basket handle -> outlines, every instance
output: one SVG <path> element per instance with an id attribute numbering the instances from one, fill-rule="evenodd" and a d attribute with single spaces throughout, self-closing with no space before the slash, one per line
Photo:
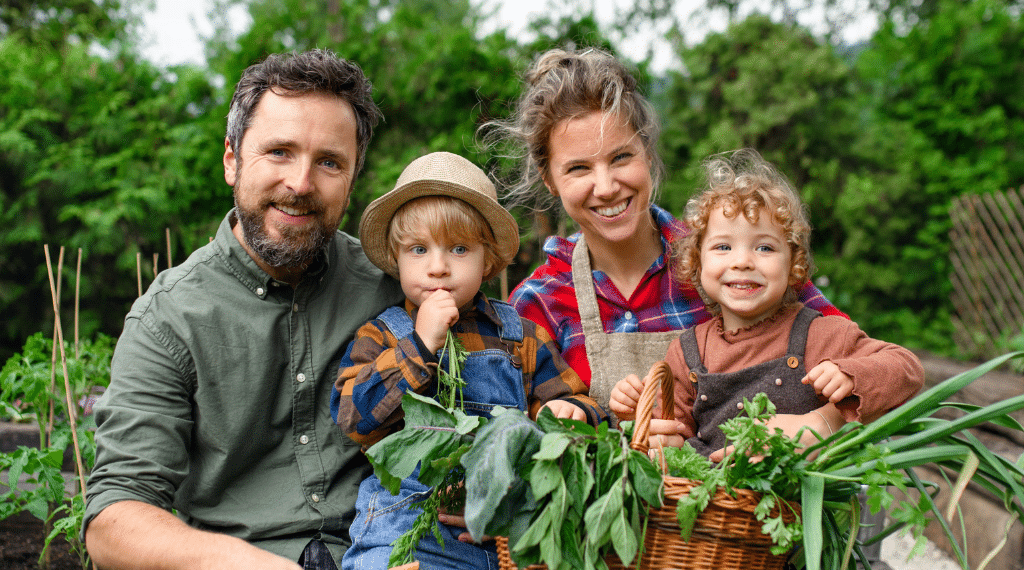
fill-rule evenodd
<path id="1" fill-rule="evenodd" d="M 665 361 L 658 361 L 652 367 L 643 381 L 644 385 L 638 402 L 631 447 L 646 454 L 650 448 L 650 424 L 652 417 L 655 398 L 660 387 L 662 398 L 662 413 L 664 417 L 674 417 L 674 384 L 675 380 L 670 367 Z"/>

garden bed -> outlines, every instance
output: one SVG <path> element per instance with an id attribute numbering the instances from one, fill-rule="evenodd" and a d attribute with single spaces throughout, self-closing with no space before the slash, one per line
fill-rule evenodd
<path id="1" fill-rule="evenodd" d="M 28 513 L 22 513 L 0 521 L 0 570 L 35 570 L 39 568 L 38 559 L 44 543 L 43 523 Z M 51 546 L 50 570 L 81 570 L 81 566 L 77 557 L 69 551 L 67 543 L 56 538 Z"/>

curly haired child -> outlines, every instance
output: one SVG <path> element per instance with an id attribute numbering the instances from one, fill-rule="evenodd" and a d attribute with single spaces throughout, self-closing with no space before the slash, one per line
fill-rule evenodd
<path id="1" fill-rule="evenodd" d="M 746 149 L 712 157 L 705 164 L 708 186 L 687 203 L 685 221 L 692 230 L 681 242 L 676 255 L 677 280 L 694 284 L 715 318 L 685 331 L 670 344 L 666 357 L 675 378 L 675 419 L 682 423 L 681 436 L 664 440 L 666 444 L 681 445 L 683 439 L 704 455 L 720 460 L 726 440 L 718 426 L 741 412 L 743 399 L 764 391 L 777 407 L 777 415 L 768 423 L 793 437 L 805 426 L 804 438 L 828 436 L 848 421 L 869 422 L 912 397 L 923 386 L 923 369 L 917 356 L 901 346 L 868 337 L 854 322 L 839 316 L 824 316 L 797 301 L 794 286 L 806 282 L 814 270 L 809 247 L 810 227 L 801 200 L 784 177 L 754 150 Z M 638 396 L 646 380 L 631 374 L 614 387 L 609 407 L 621 420 L 634 419 Z"/>

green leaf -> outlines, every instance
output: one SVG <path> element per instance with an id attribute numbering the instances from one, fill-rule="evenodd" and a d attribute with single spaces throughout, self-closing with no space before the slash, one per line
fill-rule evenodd
<path id="1" fill-rule="evenodd" d="M 663 498 L 664 480 L 659 469 L 646 455 L 636 451 L 631 451 L 628 460 L 632 483 L 634 488 L 641 499 L 655 508 L 662 506 Z"/>
<path id="2" fill-rule="evenodd" d="M 624 565 L 628 567 L 636 556 L 639 548 L 639 541 L 634 529 L 629 523 L 627 519 L 625 509 L 620 509 L 617 515 L 614 516 L 611 527 L 611 536 L 612 544 L 616 553 Z"/>
<path id="3" fill-rule="evenodd" d="M 547 495 L 552 493 L 559 489 L 565 489 L 566 487 L 561 470 L 556 462 L 548 460 L 534 463 L 530 476 L 530 483 L 533 493 L 533 497 L 539 501 Z"/>
<path id="4" fill-rule="evenodd" d="M 571 441 L 571 435 L 564 433 L 547 433 L 542 440 L 540 450 L 534 454 L 534 459 L 540 461 L 560 459 Z"/>
<path id="5" fill-rule="evenodd" d="M 518 509 L 532 504 L 532 494 L 520 475 L 527 467 L 533 454 L 539 449 L 544 433 L 524 415 L 516 410 L 498 414 L 479 430 L 471 450 L 463 456 L 462 463 L 466 469 L 467 502 L 465 515 L 468 529 L 472 536 L 479 538 L 487 534 L 503 534 L 495 530 L 507 530 L 515 523 Z"/>

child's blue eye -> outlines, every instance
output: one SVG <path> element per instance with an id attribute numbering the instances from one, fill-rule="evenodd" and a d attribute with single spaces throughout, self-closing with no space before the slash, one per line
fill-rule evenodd
<path id="1" fill-rule="evenodd" d="M 454 253 L 458 255 L 463 255 L 468 252 L 468 247 L 467 247 L 463 245 L 458 245 L 453 247 L 451 251 Z"/>
<path id="2" fill-rule="evenodd" d="M 411 252 L 418 255 L 422 255 L 426 253 L 426 248 L 423 246 L 414 246 L 410 248 Z"/>

